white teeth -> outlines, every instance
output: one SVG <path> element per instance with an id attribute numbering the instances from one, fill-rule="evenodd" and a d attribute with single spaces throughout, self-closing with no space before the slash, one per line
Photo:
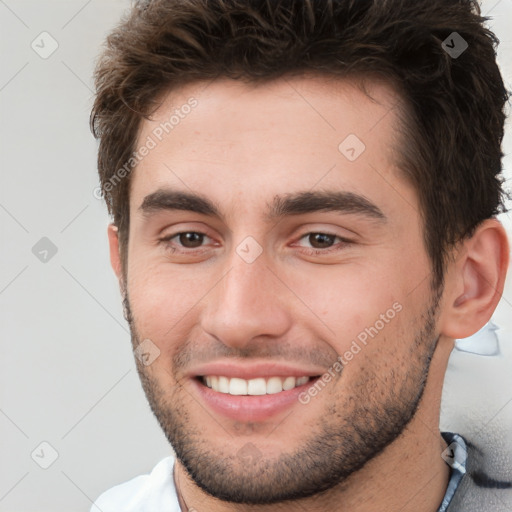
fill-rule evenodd
<path id="1" fill-rule="evenodd" d="M 311 379 L 308 377 L 301 377 L 297 379 L 296 386 L 299 386 L 304 384 L 308 382 Z"/>
<path id="2" fill-rule="evenodd" d="M 264 378 L 255 378 L 257 379 L 252 379 L 248 381 L 248 394 L 251 395 L 262 395 L 266 394 L 266 382 Z"/>
<path id="3" fill-rule="evenodd" d="M 282 380 L 278 377 L 272 377 L 268 379 L 267 384 L 266 390 L 267 394 L 273 394 L 281 392 L 283 389 Z"/>
<path id="4" fill-rule="evenodd" d="M 218 391 L 224 393 L 229 393 L 229 380 L 227 377 L 219 376 L 218 381 Z"/>
<path id="5" fill-rule="evenodd" d="M 284 381 L 282 386 L 283 388 L 283 390 L 287 390 L 292 389 L 296 386 L 296 380 L 298 380 L 294 377 L 287 377 Z"/>
<path id="6" fill-rule="evenodd" d="M 248 386 L 247 381 L 244 380 L 239 378 L 231 378 L 229 384 L 229 394 L 234 395 L 246 395 Z"/>
<path id="7" fill-rule="evenodd" d="M 281 377 L 257 378 L 248 380 L 237 378 L 228 378 L 224 376 L 206 376 L 202 378 L 204 384 L 216 391 L 222 393 L 234 395 L 251 395 L 253 396 L 279 393 L 307 383 L 311 377 L 304 376 L 299 378 L 293 377 L 279 378 Z"/>

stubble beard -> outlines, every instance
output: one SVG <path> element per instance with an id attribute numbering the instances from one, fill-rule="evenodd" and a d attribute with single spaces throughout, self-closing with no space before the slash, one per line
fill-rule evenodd
<path id="1" fill-rule="evenodd" d="M 422 317 L 422 324 L 414 336 L 410 351 L 388 374 L 378 375 L 369 364 L 362 367 L 355 387 L 359 396 L 340 396 L 339 401 L 330 402 L 303 443 L 290 452 L 283 452 L 276 458 L 256 457 L 249 461 L 232 452 L 233 439 L 226 434 L 226 447 L 214 445 L 205 434 L 213 419 L 204 411 L 205 428 L 192 419 L 187 404 L 193 400 L 190 394 L 179 382 L 170 389 L 163 389 L 151 370 L 136 360 L 138 374 L 151 409 L 180 462 L 197 485 L 208 494 L 224 501 L 252 505 L 276 504 L 285 501 L 303 499 L 342 485 L 352 475 L 399 437 L 416 413 L 424 391 L 431 361 L 438 339 L 434 334 L 441 290 L 433 293 L 430 305 Z M 125 293 L 124 305 L 126 317 L 129 323 L 134 348 L 143 340 L 137 332 L 129 300 Z M 298 429 L 301 424 L 300 414 L 295 414 Z"/>

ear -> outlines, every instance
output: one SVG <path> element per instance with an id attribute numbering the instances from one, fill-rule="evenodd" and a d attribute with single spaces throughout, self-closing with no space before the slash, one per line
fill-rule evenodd
<path id="1" fill-rule="evenodd" d="M 450 263 L 446 273 L 444 299 L 445 305 L 439 324 L 441 334 L 453 339 L 469 337 L 483 327 L 490 319 L 502 295 L 509 261 L 509 247 L 506 233 L 501 223 L 495 219 L 486 219 L 477 228 L 473 236 L 462 241 L 455 261 Z"/>
<path id="2" fill-rule="evenodd" d="M 111 265 L 121 285 L 122 279 L 122 271 L 120 254 L 119 249 L 119 245 L 118 228 L 113 224 L 109 224 L 107 233 L 109 242 L 110 258 Z"/>

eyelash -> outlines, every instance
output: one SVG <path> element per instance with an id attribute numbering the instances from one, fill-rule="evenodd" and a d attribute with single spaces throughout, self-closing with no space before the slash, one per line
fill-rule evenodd
<path id="1" fill-rule="evenodd" d="M 345 248 L 353 243 L 351 240 L 342 237 L 333 233 L 325 232 L 321 231 L 317 232 L 314 231 L 303 234 L 299 239 L 299 241 L 309 236 L 318 234 L 333 238 L 334 246 L 324 249 L 316 249 L 314 248 L 306 249 L 306 253 L 310 255 L 324 255 L 339 252 Z M 336 245 L 335 241 L 337 238 L 339 241 Z"/>
<path id="2" fill-rule="evenodd" d="M 347 246 L 353 244 L 352 241 L 331 233 L 320 231 L 315 231 L 311 232 L 308 232 L 304 234 L 298 239 L 299 241 L 311 235 L 320 234 L 340 240 L 337 248 L 336 246 L 323 249 L 307 249 L 305 252 L 310 255 L 324 255 L 343 250 L 343 246 Z M 165 245 L 167 249 L 173 253 L 180 252 L 184 254 L 200 251 L 200 248 L 193 248 L 185 250 L 181 250 L 177 249 L 171 244 L 171 240 L 183 234 L 191 233 L 201 235 L 205 237 L 210 238 L 207 234 L 199 231 L 182 231 L 159 239 L 159 241 Z M 338 247 L 341 242 L 342 247 Z"/>

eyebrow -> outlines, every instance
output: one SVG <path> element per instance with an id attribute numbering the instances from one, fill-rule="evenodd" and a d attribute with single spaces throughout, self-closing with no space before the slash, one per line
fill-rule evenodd
<path id="1" fill-rule="evenodd" d="M 365 197 L 351 192 L 343 191 L 331 192 L 327 191 L 303 192 L 291 193 L 280 196 L 275 196 L 271 202 L 267 204 L 267 212 L 264 217 L 265 221 L 269 222 L 289 216 L 318 212 L 337 212 L 347 214 L 355 214 L 383 222 L 387 220 L 380 208 Z M 210 216 L 215 216 L 222 219 L 223 215 L 218 205 L 207 198 L 199 194 L 168 189 L 159 189 L 145 197 L 139 209 L 146 217 L 157 212 L 169 210 L 178 210 L 189 211 Z"/>

